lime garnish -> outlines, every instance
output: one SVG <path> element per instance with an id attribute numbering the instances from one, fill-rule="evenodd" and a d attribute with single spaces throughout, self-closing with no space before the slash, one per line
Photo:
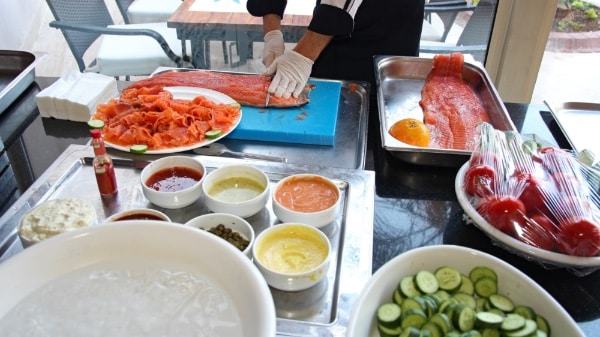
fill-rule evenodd
<path id="1" fill-rule="evenodd" d="M 219 129 L 214 129 L 206 132 L 205 135 L 207 138 L 211 138 L 211 139 L 219 137 L 222 133 L 223 132 Z"/>
<path id="2" fill-rule="evenodd" d="M 91 129 L 101 129 L 105 126 L 104 122 L 105 121 L 92 119 L 87 122 L 88 127 Z"/>
<path id="3" fill-rule="evenodd" d="M 130 152 L 132 153 L 139 154 L 147 152 L 148 146 L 144 144 L 139 144 L 137 145 L 132 145 L 130 148 Z"/>

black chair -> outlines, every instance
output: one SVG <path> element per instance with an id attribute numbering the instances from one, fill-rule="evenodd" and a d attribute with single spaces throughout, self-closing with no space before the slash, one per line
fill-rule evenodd
<path id="1" fill-rule="evenodd" d="M 46 0 L 55 20 L 50 22 L 50 26 L 61 30 L 73 55 L 77 62 L 80 71 L 91 71 L 117 77 L 124 76 L 149 75 L 157 68 L 163 66 L 190 67 L 182 58 L 181 42 L 177 38 L 175 30 L 167 27 L 166 23 L 156 23 L 128 25 L 115 25 L 104 0 Z M 98 51 L 87 66 L 84 58 L 90 47 L 100 38 Z"/>
<path id="2" fill-rule="evenodd" d="M 496 13 L 497 4 L 497 0 L 480 0 L 478 4 L 474 8 L 468 9 L 472 13 L 456 43 L 456 44 L 421 41 L 420 49 L 420 53 L 441 54 L 456 52 L 461 52 L 465 54 L 471 54 L 475 60 L 484 63 L 487 53 L 492 28 Z M 453 9 L 454 12 L 448 10 L 454 6 L 447 6 L 438 5 L 437 9 L 443 8 L 443 13 L 454 15 L 466 10 L 466 7 L 460 6 Z M 452 20 L 456 19 L 455 15 Z"/>

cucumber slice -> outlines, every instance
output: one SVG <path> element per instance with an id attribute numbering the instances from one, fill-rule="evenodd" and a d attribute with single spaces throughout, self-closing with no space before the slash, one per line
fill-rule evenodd
<path id="1" fill-rule="evenodd" d="M 407 312 L 412 309 L 416 309 L 421 311 L 424 312 L 427 310 L 427 306 L 423 299 L 417 296 L 414 297 L 406 298 L 405 298 L 401 304 L 402 312 Z"/>
<path id="2" fill-rule="evenodd" d="M 212 139 L 216 138 L 222 135 L 222 130 L 218 129 L 214 129 L 206 132 L 205 135 L 207 138 Z"/>
<path id="3" fill-rule="evenodd" d="M 445 290 L 451 292 L 456 291 L 461 285 L 462 280 L 460 272 L 454 268 L 448 266 L 444 266 L 437 269 L 434 274 L 438 281 L 440 289 Z"/>
<path id="4" fill-rule="evenodd" d="M 421 329 L 421 333 L 422 335 L 424 331 L 428 331 L 430 337 L 444 337 L 445 333 L 443 333 L 440 327 L 436 324 L 430 321 L 429 321 L 423 325 Z"/>
<path id="5" fill-rule="evenodd" d="M 435 275 L 431 272 L 427 270 L 420 270 L 415 276 L 415 282 L 417 287 L 422 293 L 429 294 L 433 294 L 439 289 L 439 285 L 438 280 Z"/>
<path id="6" fill-rule="evenodd" d="M 531 307 L 523 305 L 518 305 L 514 308 L 513 312 L 522 316 L 527 319 L 536 320 L 536 316 L 537 316 L 535 312 Z"/>
<path id="7" fill-rule="evenodd" d="M 472 330 L 475 324 L 475 313 L 474 309 L 468 306 L 459 304 L 454 310 L 453 321 L 455 327 L 462 332 L 466 332 Z"/>
<path id="8" fill-rule="evenodd" d="M 414 276 L 410 275 L 411 276 L 406 276 L 401 279 L 399 283 L 398 287 L 402 295 L 406 298 L 408 298 L 422 295 L 421 291 L 418 289 L 416 285 L 414 280 Z"/>
<path id="9" fill-rule="evenodd" d="M 512 312 L 514 309 L 514 305 L 511 299 L 506 296 L 505 296 L 498 294 L 493 294 L 488 297 L 488 302 L 491 306 L 491 308 L 496 308 L 501 310 L 505 312 Z"/>
<path id="10" fill-rule="evenodd" d="M 461 274 L 461 284 L 459 288 L 458 287 L 457 292 L 466 293 L 472 295 L 474 294 L 474 285 L 470 278 L 465 275 Z"/>
<path id="11" fill-rule="evenodd" d="M 494 329 L 499 328 L 504 320 L 504 317 L 499 315 L 495 313 L 483 311 L 481 312 L 477 312 L 475 318 L 476 318 L 475 322 L 475 326 L 481 328 L 492 328 Z"/>
<path id="12" fill-rule="evenodd" d="M 404 298 L 398 289 L 397 288 L 394 290 L 393 297 L 393 302 L 399 305 L 401 305 L 404 299 Z"/>
<path id="13" fill-rule="evenodd" d="M 498 278 L 496 272 L 492 269 L 488 267 L 484 266 L 477 266 L 472 269 L 469 274 L 469 277 L 474 283 L 479 279 L 486 276 L 496 280 L 496 282 Z"/>
<path id="14" fill-rule="evenodd" d="M 445 336 L 452 328 L 453 328 L 451 323 L 450 320 L 446 314 L 442 313 L 436 313 L 429 318 L 429 322 L 431 322 L 437 325 L 442 331 Z"/>
<path id="15" fill-rule="evenodd" d="M 486 298 L 493 294 L 497 293 L 498 289 L 497 280 L 487 276 L 485 276 L 478 279 L 474 284 L 474 288 L 475 292 L 478 296 Z"/>
<path id="16" fill-rule="evenodd" d="M 512 314 L 507 314 L 502 323 L 500 327 L 502 330 L 507 332 L 519 330 L 525 326 L 525 321 L 526 321 L 524 317 L 517 314 L 514 314 L 510 313 Z"/>
<path id="17" fill-rule="evenodd" d="M 403 329 L 407 328 L 412 327 L 419 329 L 428 321 L 427 317 L 423 311 L 418 309 L 411 309 L 403 314 L 401 325 Z"/>
<path id="18" fill-rule="evenodd" d="M 453 295 L 453 298 L 459 302 L 459 303 L 467 306 L 471 308 L 472 309 L 476 309 L 477 305 L 475 297 L 472 296 L 468 294 L 461 293 L 457 293 Z"/>
<path id="19" fill-rule="evenodd" d="M 386 328 L 394 330 L 400 327 L 401 321 L 401 307 L 395 303 L 385 303 L 380 305 L 377 311 L 377 320 L 378 324 Z"/>
<path id="20" fill-rule="evenodd" d="M 399 337 L 419 337 L 420 335 L 420 330 L 416 328 L 412 327 L 408 327 L 408 328 L 402 330 L 401 335 L 400 333 Z"/>
<path id="21" fill-rule="evenodd" d="M 538 330 L 540 330 L 545 333 L 549 336 L 551 335 L 551 330 L 550 325 L 545 317 L 541 316 L 542 315 L 537 314 L 535 319 L 538 326 Z"/>
<path id="22" fill-rule="evenodd" d="M 88 127 L 91 129 L 101 129 L 103 128 L 105 124 L 104 122 L 105 121 L 92 119 L 87 122 Z"/>
<path id="23" fill-rule="evenodd" d="M 131 153 L 140 154 L 147 152 L 148 146 L 144 144 L 138 144 L 136 145 L 132 145 L 129 150 L 130 150 Z"/>
<path id="24" fill-rule="evenodd" d="M 529 336 L 536 332 L 537 328 L 537 325 L 535 321 L 529 319 L 525 319 L 525 325 L 520 329 L 513 331 L 505 332 L 505 336 L 508 337 L 524 337 Z"/>
<path id="25" fill-rule="evenodd" d="M 501 337 L 500 331 L 498 329 L 486 328 L 481 330 L 481 336 L 484 337 Z"/>
<path id="26" fill-rule="evenodd" d="M 394 329 L 391 329 L 386 327 L 379 324 L 378 323 L 377 327 L 380 337 L 397 337 L 401 334 L 402 330 L 400 326 Z"/>

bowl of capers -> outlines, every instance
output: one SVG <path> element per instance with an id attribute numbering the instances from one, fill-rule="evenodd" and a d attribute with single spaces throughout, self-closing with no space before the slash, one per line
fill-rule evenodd
<path id="1" fill-rule="evenodd" d="M 252 226 L 247 221 L 240 217 L 235 215 L 224 213 L 209 213 L 193 218 L 184 224 L 188 226 L 209 232 L 220 238 L 225 240 L 230 243 L 249 258 L 252 258 L 252 250 L 251 248 L 254 241 L 255 234 Z"/>

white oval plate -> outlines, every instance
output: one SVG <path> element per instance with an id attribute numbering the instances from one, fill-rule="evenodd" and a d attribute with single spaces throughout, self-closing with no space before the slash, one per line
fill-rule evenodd
<path id="1" fill-rule="evenodd" d="M 25 322 L 31 323 L 33 318 L 39 327 L 53 319 L 61 321 L 50 335 L 60 336 L 75 335 L 81 330 L 85 336 L 112 336 L 159 335 L 195 336 L 199 335 L 222 336 L 232 335 L 255 336 L 276 336 L 276 316 L 274 304 L 267 283 L 249 259 L 227 242 L 211 234 L 184 225 L 157 221 L 131 221 L 99 225 L 66 233 L 41 242 L 12 257 L 0 265 L 0 331 L 10 331 L 18 335 L 28 335 Z M 33 303 L 51 314 L 41 315 L 39 307 L 35 315 L 23 316 L 12 323 L 5 319 L 21 303 Z M 113 275 L 118 287 L 105 286 L 107 282 L 97 276 Z M 17 331 L 5 330 L 7 323 L 13 324 Z M 144 310 L 147 306 L 159 310 Z M 82 295 L 73 300 L 74 294 Z M 56 302 L 51 301 L 57 297 L 61 300 Z"/>
<path id="2" fill-rule="evenodd" d="M 465 247 L 449 245 L 437 245 L 417 248 L 404 253 L 389 261 L 375 272 L 357 299 L 352 309 L 347 332 L 347 337 L 379 337 L 376 327 L 375 313 L 379 305 L 391 300 L 392 294 L 402 276 L 414 274 L 418 271 L 423 269 L 434 270 L 438 267 L 446 265 L 455 267 L 462 273 L 467 274 L 474 266 L 487 266 L 497 271 L 499 283 L 499 292 L 508 296 L 518 304 L 525 304 L 530 306 L 538 313 L 544 316 L 550 323 L 553 336 L 586 337 L 571 317 L 557 301 L 534 281 L 522 272 L 503 261 L 489 254 Z"/>
<path id="3" fill-rule="evenodd" d="M 214 90 L 194 87 L 172 86 L 174 87 L 166 87 L 163 89 L 172 93 L 174 99 L 192 100 L 198 96 L 204 96 L 217 103 L 230 104 L 237 102 L 229 96 Z M 217 141 L 225 137 L 232 132 L 233 132 L 240 122 L 242 117 L 242 111 L 240 108 L 240 116 L 234 125 L 227 132 L 223 132 L 219 137 L 204 140 L 204 141 L 184 146 L 154 150 L 148 150 L 143 154 L 165 154 L 181 152 L 192 150 L 196 148 L 205 146 Z M 127 152 L 130 151 L 129 147 L 116 144 L 105 140 L 105 144 L 115 149 Z"/>
<path id="4" fill-rule="evenodd" d="M 471 219 L 476 226 L 506 249 L 531 260 L 559 267 L 576 268 L 594 268 L 600 266 L 600 257 L 580 257 L 557 253 L 535 247 L 518 240 L 513 237 L 502 232 L 492 225 L 480 215 L 470 202 L 469 197 L 464 189 L 464 177 L 468 168 L 469 163 L 467 161 L 460 169 L 455 180 L 455 189 L 459 204 L 460 204 L 465 212 Z"/>

